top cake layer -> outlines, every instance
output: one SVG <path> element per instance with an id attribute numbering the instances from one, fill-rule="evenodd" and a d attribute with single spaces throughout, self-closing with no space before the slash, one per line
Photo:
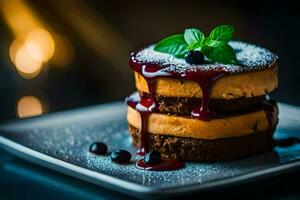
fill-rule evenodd
<path id="1" fill-rule="evenodd" d="M 154 45 L 151 45 L 143 49 L 135 54 L 134 59 L 136 62 L 143 63 L 151 63 L 160 65 L 163 69 L 163 71 L 170 72 L 181 73 L 189 71 L 200 70 L 209 70 L 220 69 L 226 72 L 233 73 L 255 71 L 261 69 L 267 68 L 275 64 L 278 59 L 277 55 L 266 49 L 261 47 L 246 43 L 237 41 L 232 41 L 228 44 L 232 46 L 236 53 L 236 55 L 239 65 L 227 64 L 218 63 L 214 63 L 195 65 L 187 63 L 184 59 L 176 58 L 175 56 L 168 54 L 154 51 Z"/>

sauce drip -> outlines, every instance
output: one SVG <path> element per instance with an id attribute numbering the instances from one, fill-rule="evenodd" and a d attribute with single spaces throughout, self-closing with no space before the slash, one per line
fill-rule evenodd
<path id="1" fill-rule="evenodd" d="M 139 169 L 154 171 L 163 171 L 176 170 L 184 167 L 185 165 L 185 163 L 176 159 L 163 159 L 157 164 L 153 165 L 149 165 L 145 163 L 143 159 L 141 159 L 136 162 L 135 166 Z"/>
<path id="2" fill-rule="evenodd" d="M 158 107 L 156 102 L 154 98 L 150 95 L 149 94 L 145 94 L 141 96 L 137 93 L 135 93 L 127 98 L 126 101 L 129 106 L 135 109 L 139 112 L 141 119 L 141 127 L 140 131 L 141 139 L 141 147 L 138 151 L 137 154 L 143 156 L 148 152 L 147 137 L 147 132 L 146 134 L 147 126 L 147 122 L 149 114 L 156 111 Z"/>
<path id="3" fill-rule="evenodd" d="M 200 70 L 190 71 L 180 74 L 182 79 L 189 80 L 193 81 L 197 83 L 201 89 L 202 93 L 201 104 L 198 104 L 202 106 L 196 108 L 192 110 L 191 116 L 199 119 L 204 121 L 208 121 L 212 119 L 215 115 L 215 113 L 211 112 L 209 109 L 209 102 L 214 84 L 217 80 L 225 75 L 227 73 L 220 69 L 214 69 L 216 70 L 206 71 Z"/>
<path id="4" fill-rule="evenodd" d="M 137 152 L 138 155 L 144 156 L 148 151 L 147 134 L 146 129 L 147 131 L 147 122 L 149 114 L 156 111 L 158 107 L 158 105 L 154 98 L 152 98 L 153 96 L 149 94 L 143 94 L 141 97 L 140 94 L 136 92 L 127 98 L 126 101 L 128 105 L 129 106 L 135 109 L 139 112 L 141 119 L 141 127 L 140 131 L 141 137 L 141 146 L 139 150 Z M 174 159 L 162 159 L 159 164 L 152 165 L 145 164 L 142 158 L 141 160 L 137 161 L 135 165 L 138 169 L 148 170 L 159 171 L 174 170 L 179 169 L 184 167 L 184 162 Z"/>

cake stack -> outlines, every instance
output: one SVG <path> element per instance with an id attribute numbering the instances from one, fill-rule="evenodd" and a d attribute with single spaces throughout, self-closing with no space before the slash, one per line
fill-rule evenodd
<path id="1" fill-rule="evenodd" d="M 187 63 L 184 59 L 178 58 L 172 55 L 155 51 L 153 44 L 132 54 L 129 65 L 133 69 L 137 91 L 127 98 L 128 109 L 127 116 L 129 131 L 132 137 L 133 144 L 138 147 L 141 155 L 153 150 L 157 150 L 166 158 L 175 158 L 183 160 L 190 160 L 213 161 L 234 159 L 252 155 L 268 150 L 272 147 L 272 138 L 278 119 L 278 109 L 275 102 L 268 99 L 267 95 L 276 89 L 278 83 L 277 72 L 277 56 L 268 50 L 257 46 L 241 42 L 230 41 L 229 43 L 236 53 L 238 64 L 205 63 L 196 65 Z"/>

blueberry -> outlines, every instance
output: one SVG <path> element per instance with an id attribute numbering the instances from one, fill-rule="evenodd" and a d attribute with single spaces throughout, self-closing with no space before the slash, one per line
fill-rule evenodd
<path id="1" fill-rule="evenodd" d="M 186 54 L 185 59 L 185 61 L 190 64 L 199 64 L 203 63 L 204 59 L 204 58 L 203 54 L 199 51 L 190 51 Z"/>
<path id="2" fill-rule="evenodd" d="M 120 149 L 121 150 L 116 150 L 111 153 L 111 160 L 114 162 L 124 164 L 122 163 L 127 163 L 129 162 L 131 158 L 131 154 L 128 151 Z"/>
<path id="3" fill-rule="evenodd" d="M 106 153 L 107 152 L 107 148 L 106 144 L 100 142 L 96 142 L 92 144 L 89 149 L 90 152 L 98 155 L 102 155 Z"/>
<path id="4" fill-rule="evenodd" d="M 144 163 L 148 164 L 150 165 L 159 163 L 161 159 L 161 155 L 160 152 L 156 151 L 154 151 L 147 153 L 144 157 Z"/>

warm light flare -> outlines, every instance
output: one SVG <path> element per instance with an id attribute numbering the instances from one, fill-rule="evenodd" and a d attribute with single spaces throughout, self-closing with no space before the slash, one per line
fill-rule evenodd
<path id="1" fill-rule="evenodd" d="M 37 60 L 32 57 L 31 56 L 24 46 L 20 47 L 16 53 L 14 62 L 17 70 L 21 76 L 22 76 L 25 78 L 32 78 L 38 75 L 42 69 L 42 62 L 41 62 Z"/>
<path id="2" fill-rule="evenodd" d="M 41 23 L 39 21 L 33 13 L 30 8 L 25 2 L 26 1 L 18 0 L 2 0 L 2 6 L 1 10 L 4 18 L 6 22 L 11 29 L 13 33 L 17 36 L 23 35 L 28 33 L 29 32 L 33 29 L 39 27 L 41 27 Z"/>
<path id="3" fill-rule="evenodd" d="M 24 38 L 18 37 L 20 38 L 15 39 L 11 44 L 9 50 L 9 55 L 11 60 L 15 65 L 15 58 L 18 51 L 23 45 L 24 43 Z"/>
<path id="4" fill-rule="evenodd" d="M 39 74 L 42 69 L 44 63 L 48 61 L 53 55 L 55 50 L 55 44 L 53 36 L 46 30 L 41 28 L 33 30 L 26 35 L 18 38 L 13 41 L 10 47 L 10 57 L 20 75 L 25 78 L 31 78 L 35 77 Z"/>
<path id="5" fill-rule="evenodd" d="M 23 96 L 17 103 L 17 115 L 19 118 L 23 118 L 35 116 L 43 114 L 45 111 L 41 100 L 36 97 L 32 96 Z"/>
<path id="6" fill-rule="evenodd" d="M 27 78 L 32 78 L 37 76 L 41 71 L 46 62 L 48 62 L 53 56 L 55 52 L 55 41 L 53 35 L 45 27 L 41 20 L 36 16 L 31 8 L 26 1 L 20 0 L 3 0 L 0 5 L 0 10 L 2 13 L 5 21 L 15 35 L 15 39 L 11 44 L 9 53 L 11 61 L 15 64 L 17 71 L 22 77 Z"/>
<path id="7" fill-rule="evenodd" d="M 52 36 L 49 32 L 44 29 L 40 28 L 36 29 L 35 29 L 28 34 L 26 38 L 25 44 L 24 44 L 26 49 L 31 56 L 35 59 L 39 61 L 44 62 L 48 61 L 53 55 L 54 54 L 55 46 L 54 40 Z"/>

